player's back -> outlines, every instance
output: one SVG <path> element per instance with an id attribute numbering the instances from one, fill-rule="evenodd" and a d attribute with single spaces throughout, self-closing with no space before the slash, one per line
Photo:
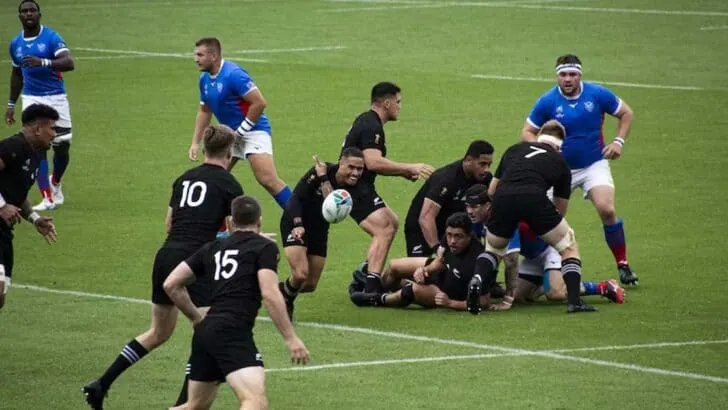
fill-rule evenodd
<path id="1" fill-rule="evenodd" d="M 258 271 L 262 269 L 270 269 L 276 272 L 279 253 L 276 243 L 256 233 L 249 231 L 236 231 L 228 238 L 221 240 L 217 240 L 207 245 L 204 254 L 205 275 L 211 275 L 213 286 L 211 306 L 206 317 L 219 319 L 242 329 L 252 329 L 256 316 L 261 305 L 262 297 L 258 279 Z"/>
<path id="2" fill-rule="evenodd" d="M 68 47 L 58 33 L 46 26 L 41 26 L 39 34 L 34 37 L 24 38 L 22 30 L 11 42 L 9 48 L 13 66 L 21 67 L 23 79 L 23 95 L 42 96 L 65 94 L 65 89 L 62 74 L 49 67 L 28 67 L 23 64 L 24 56 L 33 56 L 43 59 L 54 59 L 64 51 L 68 51 Z"/>
<path id="3" fill-rule="evenodd" d="M 383 157 L 386 157 L 387 153 L 385 135 L 382 122 L 378 114 L 374 110 L 369 110 L 359 115 L 354 121 L 345 138 L 342 150 L 349 147 L 355 147 L 363 151 L 367 149 L 376 149 L 380 150 Z M 374 183 L 377 174 L 365 169 L 361 179 L 366 182 Z"/>
<path id="4" fill-rule="evenodd" d="M 28 192 L 34 183 L 38 167 L 39 159 L 37 153 L 35 152 L 22 134 L 17 134 L 0 141 L 0 158 L 3 162 L 5 167 L 0 174 L 0 193 L 7 203 L 20 207 L 25 200 Z"/>
<path id="5" fill-rule="evenodd" d="M 496 171 L 495 177 L 500 180 L 494 196 L 537 193 L 546 196 L 549 189 L 554 186 L 554 195 L 563 198 L 569 198 L 571 178 L 571 173 L 563 157 L 552 147 L 546 143 L 532 142 L 521 142 L 510 147 L 505 153 Z"/>
<path id="6" fill-rule="evenodd" d="M 207 242 L 214 240 L 225 219 L 230 213 L 230 207 L 233 199 L 243 194 L 242 188 L 232 175 L 221 166 L 210 164 L 203 164 L 187 171 L 174 182 L 172 195 L 169 205 L 172 209 L 172 218 L 171 229 L 165 243 L 166 247 L 179 247 L 193 249 L 198 248 Z"/>

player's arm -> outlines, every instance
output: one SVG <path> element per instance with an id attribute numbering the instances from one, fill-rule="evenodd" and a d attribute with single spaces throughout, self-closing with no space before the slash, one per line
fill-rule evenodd
<path id="1" fill-rule="evenodd" d="M 317 175 L 315 168 L 310 168 L 298 182 L 294 189 L 291 197 L 286 205 L 286 210 L 290 217 L 293 219 L 294 227 L 303 227 L 303 202 L 308 198 L 315 194 L 316 190 L 321 183 L 321 179 Z"/>
<path id="2" fill-rule="evenodd" d="M 189 158 L 194 161 L 197 160 L 199 145 L 202 139 L 204 131 L 211 123 L 213 114 L 206 103 L 202 101 L 200 101 L 199 109 L 196 116 L 194 134 L 193 132 L 192 142 L 189 151 Z"/>
<path id="3" fill-rule="evenodd" d="M 171 229 L 172 221 L 173 208 L 169 205 L 165 218 L 165 227 L 166 233 L 170 233 Z"/>
<path id="4" fill-rule="evenodd" d="M 57 72 L 67 72 L 75 70 L 75 63 L 70 51 L 66 49 L 67 50 L 60 50 L 56 52 L 55 58 L 50 61 L 50 68 Z"/>
<path id="5" fill-rule="evenodd" d="M 418 218 L 418 222 L 424 238 L 430 248 L 435 248 L 439 243 L 436 222 L 436 218 L 440 211 L 441 205 L 429 198 L 425 198 L 423 202 L 422 209 Z"/>
<path id="6" fill-rule="evenodd" d="M 568 166 L 564 160 L 560 158 L 562 165 L 562 172 L 558 182 L 554 187 L 553 198 L 553 202 L 558 212 L 565 217 L 568 208 L 569 200 L 571 193 L 571 172 L 568 167 Z"/>
<path id="7" fill-rule="evenodd" d="M 524 123 L 521 133 L 521 140 L 526 141 L 536 141 L 538 132 L 541 126 L 544 123 L 550 119 L 550 105 L 546 98 L 543 95 L 535 104 Z"/>
<path id="8" fill-rule="evenodd" d="M 620 104 L 619 108 L 616 113 L 612 114 L 618 119 L 617 134 L 614 141 L 621 139 L 622 144 L 625 142 L 629 135 L 634 114 L 631 108 L 627 103 L 622 100 Z"/>
<path id="9" fill-rule="evenodd" d="M 22 71 L 21 67 L 17 66 L 13 66 L 11 72 L 10 81 L 10 85 L 9 104 L 15 104 L 19 97 L 22 90 L 23 84 L 23 80 Z"/>
<path id="10" fill-rule="evenodd" d="M 172 271 L 163 284 L 163 288 L 178 309 L 191 321 L 194 326 L 200 322 L 203 317 L 196 307 L 193 303 L 187 290 L 186 286 L 194 282 L 195 278 L 195 274 L 187 261 L 183 261 Z"/>
<path id="11" fill-rule="evenodd" d="M 467 305 L 466 301 L 462 300 L 453 300 L 448 297 L 444 292 L 441 291 L 436 294 L 435 299 L 437 306 L 443 307 L 459 311 L 467 311 Z M 482 308 L 487 308 L 489 304 L 489 298 L 485 295 L 481 295 L 480 300 L 480 304 Z"/>
<path id="12" fill-rule="evenodd" d="M 364 155 L 365 163 L 367 169 L 377 174 L 389 176 L 400 176 L 412 180 L 416 180 L 421 178 L 425 179 L 429 177 L 434 170 L 432 166 L 425 164 L 403 163 L 395 162 L 384 157 L 381 150 L 376 148 L 367 148 L 362 151 Z"/>
<path id="13" fill-rule="evenodd" d="M 499 178 L 493 177 L 490 184 L 489 183 L 488 192 L 488 196 L 492 198 L 496 191 L 500 180 Z"/>
<path id="14" fill-rule="evenodd" d="M 259 89 L 257 87 L 251 89 L 244 94 L 241 98 L 249 105 L 245 118 L 236 131 L 241 135 L 252 130 L 256 123 L 259 119 L 267 105 L 267 103 Z"/>
<path id="15" fill-rule="evenodd" d="M 524 124 L 520 135 L 522 140 L 532 142 L 537 140 L 537 135 L 539 128 L 534 126 L 528 118 Z"/>
<path id="16" fill-rule="evenodd" d="M 27 197 L 21 205 L 20 214 L 27 222 L 31 222 L 36 229 L 46 240 L 49 244 L 56 242 L 57 234 L 53 222 L 53 218 L 51 217 L 42 216 L 33 210 L 30 202 Z"/>

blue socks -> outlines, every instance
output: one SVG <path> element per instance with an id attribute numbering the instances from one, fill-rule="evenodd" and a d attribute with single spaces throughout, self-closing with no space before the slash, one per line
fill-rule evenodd
<path id="1" fill-rule="evenodd" d="M 287 203 L 292 195 L 292 192 L 290 188 L 286 185 L 281 191 L 274 195 L 275 200 L 281 208 L 285 210 L 286 206 Z"/>

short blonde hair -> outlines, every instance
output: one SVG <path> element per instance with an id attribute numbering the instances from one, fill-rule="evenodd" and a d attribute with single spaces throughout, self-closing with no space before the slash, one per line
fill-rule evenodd
<path id="1" fill-rule="evenodd" d="M 566 133 L 565 127 L 557 120 L 550 120 L 545 123 L 542 126 L 539 130 L 537 135 L 549 135 L 557 138 L 561 140 L 564 140 Z"/>

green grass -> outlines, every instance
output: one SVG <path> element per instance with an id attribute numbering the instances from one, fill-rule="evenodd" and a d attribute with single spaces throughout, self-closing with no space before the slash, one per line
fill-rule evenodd
<path id="1" fill-rule="evenodd" d="M 367 107 L 368 92 L 374 81 L 394 80 L 405 90 L 401 121 L 386 125 L 391 159 L 444 165 L 461 156 L 471 139 L 484 138 L 495 144 L 498 157 L 516 138 L 530 108 L 549 83 L 473 79 L 471 74 L 551 78 L 555 56 L 574 51 L 585 62 L 585 79 L 642 84 L 702 87 L 699 91 L 611 86 L 636 111 L 634 126 L 622 159 L 611 164 L 617 185 L 617 210 L 625 222 L 631 263 L 641 277 L 641 287 L 629 291 L 626 305 L 616 306 L 597 299 L 598 314 L 567 316 L 562 305 L 541 303 L 477 317 L 449 311 L 355 309 L 345 291 L 354 266 L 365 257 L 368 238 L 350 220 L 332 227 L 329 256 L 320 289 L 297 302 L 297 330 L 312 352 L 314 365 L 493 353 L 499 357 L 270 372 L 266 379 L 273 409 L 410 408 L 435 409 L 522 408 L 721 408 L 728 397 L 728 384 L 537 356 L 503 356 L 498 347 L 540 350 L 728 339 L 728 313 L 723 283 L 728 257 L 720 241 L 728 227 L 725 219 L 728 107 L 728 30 L 704 31 L 700 27 L 726 25 L 728 5 L 722 1 L 593 0 L 545 4 L 549 6 L 650 9 L 716 12 L 711 15 L 675 15 L 503 7 L 448 7 L 336 12 L 332 9 L 398 6 L 393 4 L 312 1 L 113 2 L 44 1 L 44 23 L 59 30 L 71 47 L 185 53 L 200 36 L 220 36 L 228 58 L 260 58 L 267 62 L 244 62 L 268 100 L 279 174 L 292 186 L 311 164 L 312 153 L 333 161 L 352 119 Z M 153 256 L 164 238 L 163 221 L 172 180 L 191 165 L 186 156 L 198 103 L 196 67 L 191 59 L 159 57 L 84 59 L 115 54 L 74 50 L 77 70 L 66 75 L 74 123 L 72 162 L 63 183 L 68 203 L 55 212 L 60 241 L 50 248 L 25 224 L 16 230 L 15 282 L 52 288 L 148 299 Z M 15 288 L 0 314 L 0 409 L 82 409 L 81 385 L 99 375 L 129 340 L 147 328 L 150 309 L 147 305 Z M 188 353 L 191 331 L 183 319 L 171 341 L 118 379 L 106 404 L 109 409 L 163 408 L 175 399 Z M 725 344 L 562 353 L 566 355 L 728 379 Z M 568 218 L 578 235 L 586 280 L 616 275 L 595 211 L 575 194 Z M 258 323 L 256 339 L 269 369 L 289 369 L 285 348 L 270 322 Z M 420 183 L 384 177 L 377 189 L 402 219 Z M 246 163 L 233 171 L 246 190 L 264 204 L 264 230 L 277 232 L 280 210 L 254 181 Z M 13 3 L 0 10 L 0 38 L 10 39 L 19 29 Z M 438 338 L 424 340 L 314 326 L 316 322 Z M 338 45 L 341 50 L 288 53 L 232 53 L 236 51 Z M 234 408 L 235 398 L 224 386 L 214 408 Z M 401 232 L 392 247 L 391 258 L 405 255 Z M 611 136 L 616 122 L 608 119 L 604 132 Z M 0 89 L 8 89 L 8 76 L 2 75 Z M 471 342 L 479 346 L 455 345 L 452 340 Z M 285 261 L 279 275 L 289 275 Z"/>

